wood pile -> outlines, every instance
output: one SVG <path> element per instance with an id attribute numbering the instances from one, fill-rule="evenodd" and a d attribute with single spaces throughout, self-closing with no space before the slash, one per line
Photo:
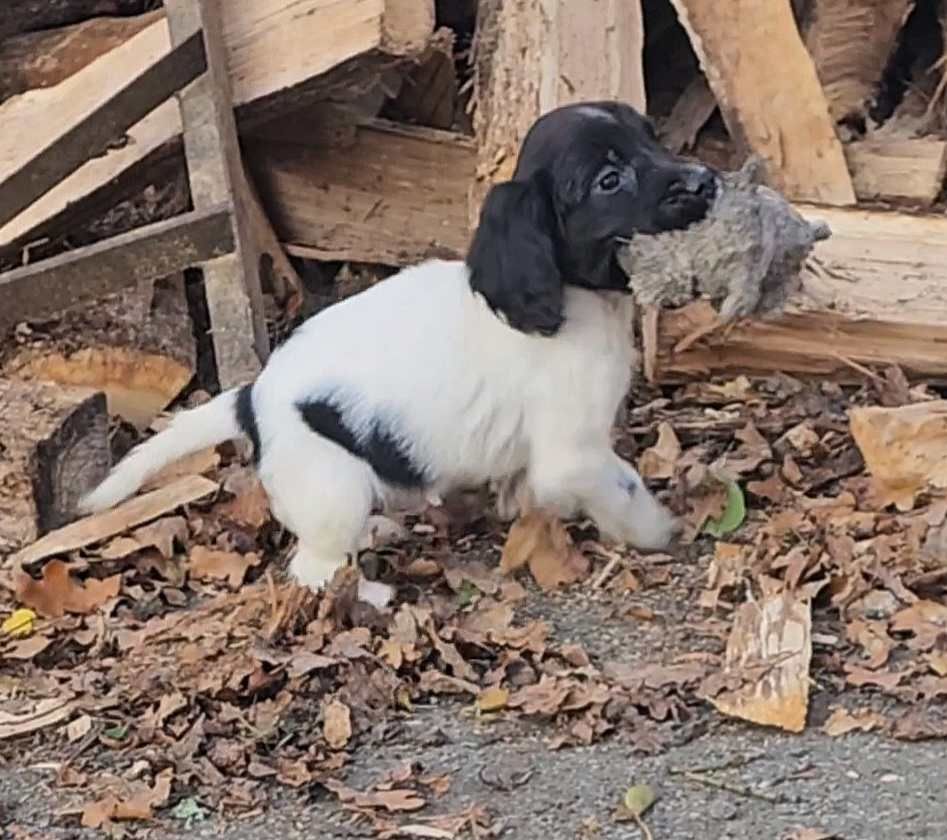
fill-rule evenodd
<path id="1" fill-rule="evenodd" d="M 812 215 L 829 220 L 835 236 L 818 247 L 802 294 L 783 318 L 709 334 L 682 351 L 676 345 L 712 316 L 703 304 L 664 314 L 642 334 L 655 379 L 667 382 L 715 371 L 769 373 L 775 370 L 858 379 L 894 363 L 910 374 L 947 380 L 947 233 L 943 192 L 947 158 L 947 0 L 734 0 L 725 6 L 701 0 L 577 3 L 564 0 L 175 0 L 30 0 L 0 8 L 0 122 L 16 128 L 0 135 L 0 383 L 49 382 L 106 394 L 109 411 L 141 430 L 189 389 L 212 390 L 251 377 L 280 335 L 304 314 L 418 259 L 462 256 L 486 188 L 510 175 L 521 138 L 536 116 L 557 105 L 587 98 L 620 98 L 650 112 L 669 147 L 732 168 L 753 151 L 766 161 L 770 180 Z"/>

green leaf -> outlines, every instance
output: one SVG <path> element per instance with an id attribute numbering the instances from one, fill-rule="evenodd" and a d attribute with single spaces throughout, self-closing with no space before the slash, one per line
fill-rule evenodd
<path id="1" fill-rule="evenodd" d="M 471 605 L 480 598 L 481 594 L 480 590 L 472 583 L 468 580 L 464 580 L 457 592 L 458 604 L 459 608 L 463 609 Z"/>
<path id="2" fill-rule="evenodd" d="M 626 791 L 623 801 L 624 806 L 630 814 L 640 817 L 655 803 L 656 796 L 652 788 L 649 785 L 643 784 L 633 786 Z"/>
<path id="3" fill-rule="evenodd" d="M 119 724 L 102 731 L 104 736 L 113 740 L 120 741 L 125 739 L 128 735 L 128 726 L 125 724 Z"/>
<path id="4" fill-rule="evenodd" d="M 170 812 L 170 816 L 175 819 L 185 821 L 189 824 L 193 822 L 198 822 L 204 820 L 207 815 L 205 809 L 192 797 L 188 797 L 178 802 Z"/>
<path id="5" fill-rule="evenodd" d="M 742 525 L 746 515 L 746 510 L 744 494 L 739 484 L 731 479 L 725 482 L 727 490 L 727 500 L 725 510 L 719 519 L 713 520 L 708 520 L 704 527 L 705 532 L 717 538 L 721 538 L 734 531 Z"/>

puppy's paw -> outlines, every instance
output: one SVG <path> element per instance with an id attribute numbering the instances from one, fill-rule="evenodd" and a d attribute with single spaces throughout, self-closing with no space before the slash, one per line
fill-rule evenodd
<path id="1" fill-rule="evenodd" d="M 625 540 L 635 548 L 646 551 L 664 551 L 683 533 L 683 523 L 668 509 L 646 491 L 647 496 L 635 505 L 633 518 L 628 524 Z"/>

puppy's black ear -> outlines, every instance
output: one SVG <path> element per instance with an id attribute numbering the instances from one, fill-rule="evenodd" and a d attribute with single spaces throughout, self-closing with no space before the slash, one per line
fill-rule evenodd
<path id="1" fill-rule="evenodd" d="M 557 221 L 550 189 L 538 174 L 526 182 L 512 181 L 495 185 L 487 195 L 467 258 L 472 290 L 483 296 L 490 307 L 505 319 L 510 326 L 525 333 L 555 334 L 563 323 L 563 285 L 556 254 Z"/>

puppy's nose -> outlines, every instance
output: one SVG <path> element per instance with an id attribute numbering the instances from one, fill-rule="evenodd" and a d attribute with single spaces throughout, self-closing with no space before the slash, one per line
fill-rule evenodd
<path id="1" fill-rule="evenodd" d="M 709 201 L 713 199 L 717 190 L 717 178 L 715 172 L 709 168 L 701 165 L 688 166 L 678 178 L 676 184 L 672 187 L 672 191 L 686 192 Z"/>

